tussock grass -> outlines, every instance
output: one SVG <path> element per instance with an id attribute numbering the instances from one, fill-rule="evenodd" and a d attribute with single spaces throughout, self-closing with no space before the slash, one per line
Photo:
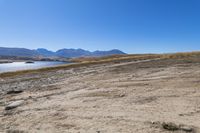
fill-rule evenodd
<path id="1" fill-rule="evenodd" d="M 184 52 L 186 53 L 181 53 L 167 54 L 163 54 L 163 57 L 166 58 L 172 59 L 185 58 L 192 57 L 196 57 L 200 56 L 200 52 Z"/>
<path id="2" fill-rule="evenodd" d="M 158 58 L 161 56 L 157 54 L 132 54 L 130 55 L 116 55 L 101 57 L 84 57 L 71 59 L 70 61 L 75 62 L 94 62 L 109 61 L 107 62 L 112 61 L 110 62 L 115 61 L 125 61 L 130 59 L 133 60 L 140 60 L 149 59 Z"/>

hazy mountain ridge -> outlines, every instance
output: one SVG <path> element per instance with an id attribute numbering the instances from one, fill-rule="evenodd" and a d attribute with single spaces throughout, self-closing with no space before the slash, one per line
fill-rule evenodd
<path id="1" fill-rule="evenodd" d="M 91 52 L 86 50 L 80 49 L 61 49 L 57 51 L 56 50 L 56 55 L 62 57 L 76 57 L 87 56 L 91 56 Z"/>
<path id="2" fill-rule="evenodd" d="M 32 50 L 24 48 L 12 48 L 0 47 L 0 56 L 12 56 L 29 57 L 62 57 L 71 58 L 76 57 L 93 56 L 104 56 L 118 54 L 127 54 L 117 49 L 115 49 L 107 51 L 96 51 L 92 52 L 82 49 L 61 49 L 55 52 L 42 48 L 39 48 L 35 50 Z"/>
<path id="3" fill-rule="evenodd" d="M 45 57 L 48 57 L 51 56 L 49 57 L 56 56 L 56 53 L 52 51 L 50 51 L 46 49 L 42 48 L 37 48 L 39 49 L 35 50 L 38 54 Z"/>
<path id="4" fill-rule="evenodd" d="M 39 53 L 33 50 L 28 49 L 24 48 L 12 48 L 0 47 L 0 56 L 15 56 L 28 57 L 32 57 L 39 56 Z"/>

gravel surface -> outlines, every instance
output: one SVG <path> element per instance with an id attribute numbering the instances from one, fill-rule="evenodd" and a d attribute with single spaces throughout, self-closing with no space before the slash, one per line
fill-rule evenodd
<path id="1" fill-rule="evenodd" d="M 28 74 L 21 76 L 0 78 L 0 132 L 56 133 L 169 133 L 173 132 L 180 133 L 189 132 L 196 133 L 200 132 L 200 62 L 195 63 L 173 60 L 158 60 L 149 60 L 137 62 L 128 62 L 101 64 L 84 67 L 65 69 L 35 74 Z M 4 109 L 9 104 L 23 99 L 23 103 L 12 109 L 6 110 Z"/>

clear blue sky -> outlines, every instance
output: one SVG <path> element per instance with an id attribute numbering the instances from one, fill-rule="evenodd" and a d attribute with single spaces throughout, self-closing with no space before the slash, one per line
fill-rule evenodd
<path id="1" fill-rule="evenodd" d="M 0 47 L 23 47 L 32 49 L 44 47 L 54 51 L 61 48 L 82 48 L 88 50 L 97 50 L 119 49 L 129 53 L 156 53 L 186 51 L 193 51 L 200 50 L 200 0 L 0 0 Z"/>

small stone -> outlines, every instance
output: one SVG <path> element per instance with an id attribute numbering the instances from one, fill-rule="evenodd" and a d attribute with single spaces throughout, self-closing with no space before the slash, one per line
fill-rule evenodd
<path id="1" fill-rule="evenodd" d="M 162 125 L 161 124 L 159 121 L 151 121 L 150 123 L 153 127 L 158 128 Z"/>
<path id="2" fill-rule="evenodd" d="M 10 90 L 12 91 L 8 91 L 7 94 L 16 94 L 24 92 L 21 90 Z"/>
<path id="3" fill-rule="evenodd" d="M 155 121 L 151 121 L 151 124 L 156 124 L 156 122 Z"/>
<path id="4" fill-rule="evenodd" d="M 171 123 L 164 123 L 166 122 L 162 123 L 162 127 L 167 130 L 172 131 L 179 130 L 179 128 L 176 124 L 169 122 Z"/>
<path id="5" fill-rule="evenodd" d="M 5 107 L 5 110 L 10 110 L 15 108 L 23 104 L 24 102 L 24 100 L 18 100 L 20 101 L 15 101 L 11 103 Z"/>
<path id="6" fill-rule="evenodd" d="M 194 130 L 190 127 L 186 126 L 181 126 L 180 129 L 181 130 L 188 132 L 192 132 Z"/>
<path id="7" fill-rule="evenodd" d="M 126 95 L 124 94 L 120 94 L 119 97 L 124 97 Z"/>

